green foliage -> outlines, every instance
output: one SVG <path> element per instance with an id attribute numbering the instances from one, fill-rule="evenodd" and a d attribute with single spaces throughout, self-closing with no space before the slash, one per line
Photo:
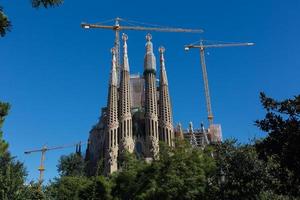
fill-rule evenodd
<path id="1" fill-rule="evenodd" d="M 294 97 L 294 98 L 281 101 L 277 101 L 268 97 L 262 92 L 260 96 L 262 104 L 266 110 L 266 114 L 264 119 L 256 121 L 256 125 L 263 131 L 267 132 L 268 136 L 262 140 L 257 142 L 256 147 L 258 153 L 261 159 L 272 162 L 272 166 L 269 171 L 275 183 L 272 188 L 274 190 L 279 194 L 298 196 L 300 196 L 300 150 L 299 146 L 300 142 L 300 95 Z"/>
<path id="2" fill-rule="evenodd" d="M 93 177 L 89 178 L 85 177 L 79 177 L 66 176 L 59 178 L 52 182 L 47 186 L 45 190 L 46 199 L 53 200 L 70 200 L 68 199 L 77 200 L 107 200 L 112 199 L 111 194 L 111 185 L 110 180 L 102 176 Z"/>
<path id="3" fill-rule="evenodd" d="M 5 156 L 6 153 L 7 155 L 8 144 L 4 141 L 2 137 L 3 137 L 3 134 L 2 129 L 3 123 L 5 119 L 6 114 L 7 115 L 10 108 L 10 105 L 8 103 L 4 103 L 0 101 L 0 157 Z"/>
<path id="4" fill-rule="evenodd" d="M 23 199 L 22 194 L 24 190 L 25 176 L 26 176 L 25 169 L 22 163 L 11 158 L 12 157 L 8 154 L 5 155 L 0 157 L 0 199 L 7 200 L 16 199 Z"/>
<path id="5" fill-rule="evenodd" d="M 79 198 L 83 200 L 108 200 L 112 199 L 111 192 L 111 185 L 110 180 L 102 176 L 97 176 L 92 178 L 92 182 L 86 185 L 79 193 Z"/>
<path id="6" fill-rule="evenodd" d="M 266 164 L 263 161 L 259 160 L 255 149 L 252 145 L 244 145 L 236 144 L 236 140 L 227 140 L 222 143 L 215 146 L 216 151 L 214 153 L 217 165 L 217 170 L 215 175 L 212 180 L 212 186 L 209 188 L 210 192 L 208 193 L 212 195 L 210 199 L 259 199 L 259 195 L 265 190 L 268 178 L 266 174 L 267 170 Z"/>
<path id="7" fill-rule="evenodd" d="M 58 6 L 64 2 L 64 0 L 32 0 L 32 6 L 35 8 L 43 7 L 45 8 Z"/>
<path id="8" fill-rule="evenodd" d="M 37 183 L 31 182 L 29 185 L 25 186 L 25 188 L 23 194 L 23 199 L 30 200 L 43 200 L 45 199 L 45 195 L 43 191 L 42 190 L 41 186 Z"/>
<path id="9" fill-rule="evenodd" d="M 205 197 L 205 192 L 207 185 L 207 179 L 214 170 L 214 162 L 210 153 L 202 151 L 201 149 L 196 149 L 185 143 L 181 143 L 177 144 L 177 148 L 170 148 L 164 145 L 161 145 L 159 159 L 147 164 L 142 161 L 139 161 L 132 157 L 129 158 L 125 168 L 122 168 L 121 172 L 117 173 L 114 178 L 115 180 L 115 184 L 113 188 L 113 196 L 122 199 L 196 199 Z"/>
<path id="10" fill-rule="evenodd" d="M 112 181 L 114 184 L 112 191 L 112 195 L 121 199 L 132 199 L 137 188 L 137 184 L 136 181 L 138 173 L 145 169 L 147 164 L 142 160 L 137 159 L 135 154 L 131 154 L 127 152 L 124 152 L 119 160 L 122 170 L 117 173 L 112 177 Z"/>
<path id="11" fill-rule="evenodd" d="M 80 199 L 79 195 L 80 191 L 84 190 L 86 187 L 92 183 L 92 181 L 85 177 L 74 177 L 64 176 L 52 182 L 46 187 L 45 191 L 46 197 L 47 199 L 64 200 L 68 200 L 72 199 L 73 200 L 78 200 Z"/>
<path id="12" fill-rule="evenodd" d="M 5 36 L 8 31 L 10 31 L 11 27 L 11 23 L 8 18 L 5 14 L 2 7 L 0 5 L 0 36 L 3 37 Z"/>
<path id="13" fill-rule="evenodd" d="M 0 102 L 0 199 L 3 200 L 13 200 L 11 199 L 17 200 L 26 199 L 25 193 L 29 194 L 28 193 L 25 186 L 25 180 L 26 174 L 25 169 L 22 163 L 14 159 L 10 154 L 8 150 L 8 143 L 3 140 L 2 135 L 3 133 L 1 129 L 6 116 L 10 108 L 9 104 L 7 103 Z"/>
<path id="14" fill-rule="evenodd" d="M 259 197 L 260 200 L 296 200 L 300 198 L 294 198 L 290 196 L 282 195 L 275 194 L 274 192 L 270 191 L 264 191 L 266 192 L 262 192 Z"/>
<path id="15" fill-rule="evenodd" d="M 84 176 L 85 164 L 83 157 L 79 154 L 77 153 L 73 153 L 67 156 L 61 156 L 59 162 L 58 166 L 57 164 L 58 169 L 58 173 L 59 172 L 61 176 Z"/>

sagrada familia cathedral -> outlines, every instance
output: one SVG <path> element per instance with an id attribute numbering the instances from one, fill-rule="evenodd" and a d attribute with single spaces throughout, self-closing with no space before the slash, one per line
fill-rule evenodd
<path id="1" fill-rule="evenodd" d="M 89 164 L 91 173 L 95 173 L 98 164 L 101 159 L 104 163 L 104 173 L 108 175 L 118 170 L 118 156 L 126 150 L 131 153 L 136 153 L 137 156 L 148 161 L 157 158 L 159 151 L 159 141 L 163 141 L 170 146 L 174 146 L 174 138 L 188 139 L 192 145 L 201 146 L 215 140 L 220 140 L 220 135 L 215 137 L 201 125 L 201 129 L 194 130 L 191 122 L 188 131 L 183 131 L 179 123 L 175 128 L 173 125 L 172 109 L 168 85 L 164 54 L 165 50 L 163 46 L 159 48 L 159 58 L 160 62 L 159 79 L 158 83 L 157 76 L 156 60 L 153 49 L 153 45 L 151 41 L 152 37 L 149 33 L 146 37 L 146 50 L 144 60 L 144 71 L 143 76 L 139 75 L 131 75 L 128 58 L 127 43 L 128 35 L 122 34 L 123 48 L 123 53 L 120 74 L 118 74 L 116 52 L 115 48 L 111 50 L 112 58 L 109 84 L 108 87 L 108 95 L 107 106 L 103 108 L 99 121 L 92 129 L 89 136 L 89 143 L 87 148 L 86 159 Z"/>

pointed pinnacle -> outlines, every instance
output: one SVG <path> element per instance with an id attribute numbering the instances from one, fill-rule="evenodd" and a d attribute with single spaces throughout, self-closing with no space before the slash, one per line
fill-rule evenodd
<path id="1" fill-rule="evenodd" d="M 159 47 L 160 59 L 162 63 L 161 62 L 163 68 L 164 66 L 164 56 L 165 48 L 162 46 Z"/>
<path id="2" fill-rule="evenodd" d="M 193 123 L 191 122 L 189 122 L 189 127 L 190 131 L 193 131 Z"/>
<path id="3" fill-rule="evenodd" d="M 124 42 L 128 40 L 128 35 L 124 33 L 122 35 L 122 39 Z"/>
<path id="4" fill-rule="evenodd" d="M 165 51 L 165 48 L 162 46 L 159 47 L 159 51 L 162 55 Z"/>
<path id="5" fill-rule="evenodd" d="M 149 42 L 150 40 L 151 42 L 152 36 L 149 32 L 146 36 L 146 40 Z"/>
<path id="6" fill-rule="evenodd" d="M 114 47 L 112 48 L 110 49 L 112 50 L 110 50 L 113 56 L 114 55 L 115 55 L 116 52 Z"/>

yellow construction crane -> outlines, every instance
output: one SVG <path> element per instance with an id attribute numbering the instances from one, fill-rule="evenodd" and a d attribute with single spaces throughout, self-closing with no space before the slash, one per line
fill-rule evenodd
<path id="1" fill-rule="evenodd" d="M 185 50 L 187 51 L 192 48 L 196 48 L 200 49 L 200 59 L 202 68 L 202 72 L 204 84 L 205 94 L 207 111 L 208 113 L 208 119 L 210 127 L 212 124 L 213 126 L 213 115 L 211 106 L 211 102 L 209 88 L 207 73 L 205 59 L 205 49 L 210 48 L 217 48 L 228 47 L 247 46 L 252 46 L 255 44 L 253 43 L 229 43 L 209 44 L 204 44 L 205 41 L 204 40 L 200 40 L 200 44 L 196 44 L 194 43 L 189 45 L 185 45 Z"/>
<path id="2" fill-rule="evenodd" d="M 146 31 L 168 32 L 176 32 L 197 33 L 201 33 L 204 31 L 201 29 L 185 29 L 181 28 L 159 27 L 158 28 L 157 25 L 142 23 L 130 20 L 126 20 L 118 17 L 117 18 L 100 23 L 97 24 L 81 23 L 81 27 L 85 29 L 95 28 L 112 30 L 115 32 L 115 36 L 114 47 L 116 50 L 115 54 L 117 59 L 116 58 L 117 64 L 116 62 L 117 70 L 117 74 L 119 74 L 120 70 L 120 36 L 119 38 L 120 31 L 125 30 Z M 114 25 L 104 25 L 104 23 L 108 22 L 112 22 L 110 21 L 115 21 Z M 121 21 L 132 25 L 129 26 L 120 25 Z M 142 26 L 138 25 L 135 24 L 142 24 Z M 149 27 L 151 26 L 155 26 L 157 27 Z M 146 25 L 148 26 L 143 26 Z"/>
<path id="3" fill-rule="evenodd" d="M 47 147 L 45 144 L 42 148 L 38 149 L 31 150 L 23 152 L 26 154 L 29 154 L 39 152 L 41 152 L 41 159 L 39 169 L 38 167 L 39 173 L 40 171 L 38 182 L 39 180 L 39 184 L 42 184 L 44 175 L 45 167 L 44 163 L 45 159 L 46 152 L 52 150 L 62 149 L 70 147 L 76 146 L 76 153 L 80 151 L 81 151 L 81 145 L 83 145 L 87 144 L 87 142 L 83 143 L 80 140 L 80 142 L 75 144 L 65 145 L 53 147 Z"/>

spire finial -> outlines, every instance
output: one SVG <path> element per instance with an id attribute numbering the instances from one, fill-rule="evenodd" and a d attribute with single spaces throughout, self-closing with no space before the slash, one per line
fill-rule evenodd
<path id="1" fill-rule="evenodd" d="M 191 122 L 189 122 L 189 127 L 190 131 L 194 132 L 193 131 L 193 123 Z"/>
<path id="2" fill-rule="evenodd" d="M 159 49 L 160 54 L 163 54 L 165 52 L 165 48 L 162 46 L 160 46 Z"/>
<path id="3" fill-rule="evenodd" d="M 182 124 L 179 122 L 177 125 L 178 130 L 181 131 L 182 131 Z"/>
<path id="4" fill-rule="evenodd" d="M 114 56 L 116 52 L 115 53 L 115 48 L 113 48 L 115 47 L 111 48 L 111 50 L 110 50 L 113 56 Z"/>
<path id="5" fill-rule="evenodd" d="M 146 40 L 149 42 L 150 40 L 151 42 L 152 36 L 149 32 L 146 36 Z"/>
<path id="6" fill-rule="evenodd" d="M 128 35 L 124 33 L 122 35 L 122 39 L 125 43 L 128 39 Z"/>

